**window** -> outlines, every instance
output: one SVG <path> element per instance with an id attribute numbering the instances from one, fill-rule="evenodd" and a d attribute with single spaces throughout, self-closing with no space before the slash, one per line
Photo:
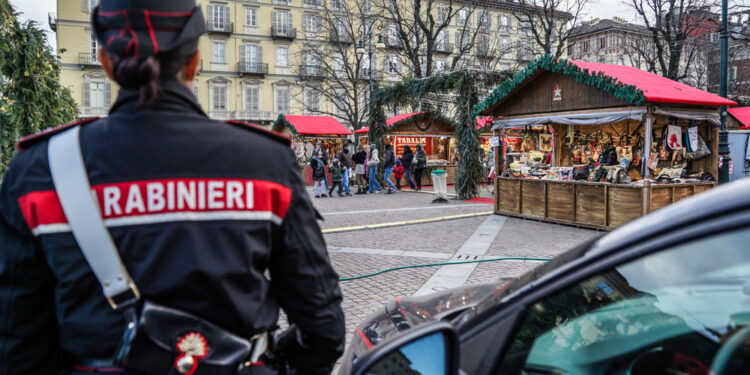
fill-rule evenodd
<path id="1" fill-rule="evenodd" d="M 574 46 L 575 45 L 571 44 L 567 47 L 567 53 L 569 56 L 573 56 L 574 52 Z"/>
<path id="2" fill-rule="evenodd" d="M 729 80 L 737 80 L 738 71 L 738 67 L 736 66 L 732 66 L 731 69 L 729 76 Z"/>
<path id="3" fill-rule="evenodd" d="M 397 25 L 393 24 L 389 24 L 387 30 L 387 44 L 391 46 L 398 46 L 399 44 L 399 36 L 398 32 Z"/>
<path id="4" fill-rule="evenodd" d="M 289 48 L 286 46 L 277 46 L 276 49 L 276 65 L 280 67 L 288 67 L 289 65 Z"/>
<path id="5" fill-rule="evenodd" d="M 276 112 L 281 113 L 287 113 L 291 112 L 291 106 L 290 85 L 277 85 L 275 88 L 275 108 Z"/>
<path id="6" fill-rule="evenodd" d="M 503 55 L 509 53 L 512 47 L 511 39 L 508 37 L 504 37 L 500 39 L 500 53 Z"/>
<path id="7" fill-rule="evenodd" d="M 445 72 L 447 69 L 447 65 L 446 61 L 438 60 L 437 59 L 434 63 L 434 70 L 437 72 Z"/>
<path id="8" fill-rule="evenodd" d="M 335 11 L 340 11 L 344 9 L 344 0 L 331 0 L 331 8 Z"/>
<path id="9" fill-rule="evenodd" d="M 257 13 L 258 9 L 256 8 L 245 8 L 245 25 L 251 27 L 257 27 Z"/>
<path id="10" fill-rule="evenodd" d="M 98 50 L 98 41 L 96 37 L 93 33 L 89 33 L 89 51 L 88 62 L 92 63 L 96 63 L 98 60 L 97 52 Z"/>
<path id="11" fill-rule="evenodd" d="M 600 373 L 601 369 L 624 369 L 622 373 L 643 374 L 693 373 L 692 369 L 701 368 L 695 373 L 709 373 L 708 367 L 718 358 L 719 347 L 748 323 L 739 316 L 748 316 L 747 297 L 742 288 L 750 278 L 750 252 L 746 251 L 750 238 L 750 231 L 743 229 L 712 236 L 665 249 L 604 271 L 543 298 L 528 308 L 518 330 L 508 339 L 509 347 L 496 373 L 501 374 L 540 373 L 570 373 L 586 375 Z M 743 374 L 750 364 L 747 352 L 736 350 L 723 373 Z"/>
<path id="12" fill-rule="evenodd" d="M 399 56 L 390 56 L 388 57 L 387 58 L 387 72 L 390 73 L 401 73 L 402 64 Z"/>
<path id="13" fill-rule="evenodd" d="M 228 91 L 228 84 L 213 84 L 211 88 L 212 95 L 211 111 L 227 111 L 228 109 L 227 103 Z"/>
<path id="14" fill-rule="evenodd" d="M 226 44 L 222 41 L 212 41 L 212 62 L 217 63 L 226 63 L 226 53 L 225 48 Z"/>
<path id="15" fill-rule="evenodd" d="M 256 44 L 241 44 L 240 47 L 240 62 L 246 70 L 250 72 L 254 72 L 263 73 L 262 64 L 263 60 L 262 51 L 262 47 Z"/>
<path id="16" fill-rule="evenodd" d="M 228 30 L 230 26 L 230 9 L 228 6 L 218 5 L 208 5 L 207 8 L 208 14 L 209 28 L 215 30 Z"/>
<path id="17" fill-rule="evenodd" d="M 375 58 L 372 59 L 372 64 L 370 64 L 369 54 L 365 54 L 361 57 L 363 58 L 360 60 L 361 68 L 360 66 L 361 71 L 361 75 L 365 78 L 369 76 L 370 71 L 371 69 L 373 73 L 377 72 L 377 59 Z"/>
<path id="18" fill-rule="evenodd" d="M 192 90 L 194 97 L 195 95 L 196 100 L 198 100 L 199 94 L 199 82 L 197 78 L 196 78 L 193 83 L 193 87 Z"/>
<path id="19" fill-rule="evenodd" d="M 320 6 L 320 0 L 303 0 L 303 5 L 306 6 L 312 7 L 316 7 Z"/>
<path id="20" fill-rule="evenodd" d="M 439 51 L 447 51 L 448 49 L 448 44 L 447 44 L 449 40 L 448 34 L 448 30 L 443 29 L 437 34 L 435 42 L 436 46 Z"/>
<path id="21" fill-rule="evenodd" d="M 244 102 L 244 111 L 260 111 L 260 85 L 256 83 L 251 83 L 249 84 L 245 84 L 243 88 Z"/>
<path id="22" fill-rule="evenodd" d="M 304 97 L 305 105 L 305 111 L 312 113 L 320 112 L 321 97 L 319 89 L 314 88 L 307 88 L 305 91 L 305 99 Z"/>
<path id="23" fill-rule="evenodd" d="M 333 57 L 333 62 L 334 70 L 339 71 L 344 71 L 346 66 L 344 57 L 340 54 L 335 54 Z"/>
<path id="24" fill-rule="evenodd" d="M 504 15 L 500 15 L 498 18 L 498 30 L 502 32 L 510 32 L 512 29 L 512 20 L 510 16 Z"/>
<path id="25" fill-rule="evenodd" d="M 455 34 L 456 45 L 457 45 L 459 50 L 463 50 L 464 49 L 470 44 L 470 39 L 469 41 L 470 35 L 470 31 L 466 32 L 461 31 L 457 31 Z"/>
<path id="26" fill-rule="evenodd" d="M 98 0 L 82 0 L 82 10 L 85 12 L 89 13 L 93 12 L 96 7 L 98 4 Z"/>
<path id="27" fill-rule="evenodd" d="M 524 21 L 519 21 L 519 25 L 518 26 L 519 32 L 526 35 L 530 35 L 531 33 L 531 28 L 532 26 L 530 21 L 526 20 Z"/>
<path id="28" fill-rule="evenodd" d="M 313 34 L 319 32 L 321 28 L 321 21 L 320 17 L 314 14 L 303 14 L 303 25 L 305 32 L 309 34 Z"/>
<path id="29" fill-rule="evenodd" d="M 604 49 L 606 46 L 606 38 L 603 37 L 598 39 L 598 48 L 600 49 Z"/>
<path id="30" fill-rule="evenodd" d="M 288 12 L 282 11 L 272 11 L 272 27 L 278 34 L 287 35 L 291 34 L 292 24 L 292 14 Z"/>
<path id="31" fill-rule="evenodd" d="M 109 107 L 111 103 L 111 83 L 103 73 L 97 72 L 84 76 L 83 101 L 83 106 L 90 108 L 105 109 Z"/>
<path id="32" fill-rule="evenodd" d="M 447 18 L 447 10 L 445 6 L 437 6 L 436 12 L 437 16 L 437 23 L 441 24 L 445 22 Z"/>
<path id="33" fill-rule="evenodd" d="M 583 41 L 582 44 L 582 51 L 583 53 L 587 53 L 589 50 L 589 41 Z"/>
<path id="34" fill-rule="evenodd" d="M 372 0 L 363 0 L 362 3 L 361 12 L 367 14 L 371 12 L 372 6 Z M 338 1 L 343 2 L 343 0 L 335 0 L 333 1 Z"/>
<path id="35" fill-rule="evenodd" d="M 480 17 L 479 20 L 479 24 L 478 26 L 482 29 L 487 30 L 491 29 L 491 16 L 488 12 L 483 12 Z"/>
<path id="36" fill-rule="evenodd" d="M 470 17 L 471 17 L 471 13 L 469 10 L 465 9 L 460 9 L 457 13 L 457 21 L 456 25 L 462 27 L 467 26 L 471 26 L 471 22 Z"/>

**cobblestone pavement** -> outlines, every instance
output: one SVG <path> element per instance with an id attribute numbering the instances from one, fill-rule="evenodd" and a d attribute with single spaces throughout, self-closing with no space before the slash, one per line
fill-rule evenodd
<path id="1" fill-rule="evenodd" d="M 325 234 L 333 265 L 341 277 L 359 276 L 394 267 L 430 263 L 444 262 L 462 247 L 488 216 L 466 218 L 374 229 Z M 391 195 L 381 194 L 358 195 L 340 198 L 335 193 L 333 198 L 313 198 L 313 203 L 325 220 L 319 223 L 323 229 L 327 229 L 432 218 L 492 211 L 493 205 L 452 199 L 448 204 L 432 204 L 433 194 L 402 191 Z M 601 232 L 513 218 L 508 218 L 487 250 L 485 259 L 505 256 L 552 257 L 588 240 L 600 236 Z M 428 267 L 393 271 L 367 278 L 340 282 L 344 297 L 343 306 L 346 316 L 347 342 L 355 326 L 370 314 L 398 296 L 408 296 L 417 291 L 440 267 Z M 466 282 L 471 284 L 518 277 L 542 263 L 530 261 L 504 261 L 478 264 Z M 483 187 L 480 193 L 484 197 L 491 197 L 491 188 Z M 454 193 L 451 186 L 448 193 Z"/>

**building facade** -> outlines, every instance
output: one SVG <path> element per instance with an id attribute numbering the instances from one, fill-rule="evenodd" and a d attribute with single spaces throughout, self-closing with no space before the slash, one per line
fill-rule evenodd
<path id="1" fill-rule="evenodd" d="M 729 28 L 731 33 L 728 42 L 727 87 L 728 96 L 742 105 L 750 105 L 750 10 L 736 11 L 729 14 Z M 718 43 L 713 49 L 711 54 L 709 72 L 709 90 L 715 93 L 719 93 L 720 83 L 720 47 Z"/>
<path id="2" fill-rule="evenodd" d="M 307 52 L 311 46 L 334 43 L 352 51 L 362 44 L 363 34 L 353 35 L 346 19 L 330 29 L 323 27 L 321 20 L 326 15 L 344 13 L 351 2 L 342 0 L 292 0 L 200 0 L 199 4 L 206 18 L 208 33 L 200 38 L 199 47 L 201 58 L 200 72 L 194 83 L 194 93 L 203 108 L 212 118 L 244 120 L 268 126 L 281 114 L 328 114 L 339 115 L 332 101 L 304 84 L 313 80 L 325 82 L 331 76 L 323 70 L 324 62 Z M 98 46 L 90 25 L 90 16 L 98 0 L 57 0 L 57 14 L 50 14 L 50 26 L 55 31 L 62 64 L 61 80 L 64 86 L 69 87 L 79 107 L 80 117 L 105 116 L 118 91 L 117 84 L 109 81 L 102 71 L 96 55 Z M 447 70 L 459 45 L 464 42 L 467 24 L 474 28 L 481 28 L 471 52 L 466 53 L 457 67 L 474 66 L 477 61 L 484 61 L 492 51 L 502 50 L 494 69 L 505 69 L 532 58 L 528 27 L 518 22 L 513 12 L 521 6 L 513 1 L 485 1 L 476 3 L 455 15 L 455 19 L 439 38 L 433 58 L 435 71 Z M 375 48 L 373 62 L 361 78 L 369 78 L 369 68 L 376 80 L 397 81 L 408 75 L 410 67 L 398 47 L 398 37 L 384 20 L 377 35 L 383 42 L 381 48 Z M 349 18 L 355 20 L 376 19 L 380 16 L 368 0 L 358 3 L 358 11 L 368 13 Z M 445 7 L 436 2 L 435 17 L 444 17 Z M 334 64 L 342 66 L 353 62 L 343 60 Z M 344 123 L 346 116 L 338 116 Z"/>

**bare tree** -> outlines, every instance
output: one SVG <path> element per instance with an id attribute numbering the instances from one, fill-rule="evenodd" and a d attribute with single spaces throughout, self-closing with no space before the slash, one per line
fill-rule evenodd
<path id="1" fill-rule="evenodd" d="M 718 30 L 719 24 L 714 14 L 710 12 L 712 0 L 630 0 L 631 4 L 637 15 L 638 20 L 646 26 L 646 33 L 641 37 L 634 38 L 628 46 L 629 54 L 636 56 L 643 61 L 649 71 L 677 81 L 685 81 L 691 84 L 701 84 L 707 75 L 705 69 L 708 62 L 706 52 L 711 42 L 710 35 Z"/>
<path id="2" fill-rule="evenodd" d="M 367 54 L 357 53 L 357 44 L 368 36 L 372 23 L 371 11 L 367 1 L 357 2 L 331 0 L 320 4 L 317 14 L 308 13 L 303 20 L 303 31 L 306 40 L 303 44 L 301 52 L 294 57 L 299 67 L 300 83 L 300 92 L 295 96 L 295 100 L 302 105 L 306 113 L 333 116 L 356 129 L 363 127 L 368 115 L 369 88 L 367 79 L 370 69 L 374 69 L 375 61 L 369 63 Z"/>
<path id="3" fill-rule="evenodd" d="M 521 8 L 514 14 L 519 23 L 519 34 L 534 42 L 529 47 L 533 54 L 549 54 L 559 59 L 564 54 L 570 35 L 571 30 L 579 25 L 585 15 L 585 11 L 591 0 L 520 0 Z M 527 40 L 521 39 L 522 44 Z"/>

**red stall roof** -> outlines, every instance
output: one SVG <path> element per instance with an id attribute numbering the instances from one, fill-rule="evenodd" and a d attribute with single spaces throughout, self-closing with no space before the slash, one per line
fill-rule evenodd
<path id="1" fill-rule="evenodd" d="M 354 133 L 357 134 L 368 134 L 369 130 L 369 127 L 364 127 L 360 129 L 355 131 Z"/>
<path id="2" fill-rule="evenodd" d="M 389 127 L 400 121 L 407 119 L 423 112 L 416 112 L 412 113 L 397 115 L 387 119 L 386 123 Z M 492 124 L 487 122 L 493 116 L 487 116 L 483 117 L 477 117 L 477 130 L 482 129 L 487 126 Z M 368 134 L 369 130 L 369 127 L 364 127 L 354 132 L 356 134 Z"/>
<path id="3" fill-rule="evenodd" d="M 292 115 L 284 115 L 284 119 L 294 128 L 293 132 L 300 135 L 349 135 L 353 134 L 337 120 L 332 116 L 314 116 Z"/>
<path id="4" fill-rule="evenodd" d="M 743 125 L 738 128 L 743 129 L 750 129 L 750 107 L 738 107 L 736 108 L 732 108 L 728 109 L 728 112 Z"/>
<path id="5" fill-rule="evenodd" d="M 389 127 L 399 122 L 420 114 L 424 113 L 423 111 L 421 112 L 416 112 L 396 115 L 391 117 L 386 120 L 386 126 Z"/>
<path id="6" fill-rule="evenodd" d="M 569 60 L 582 69 L 587 69 L 592 73 L 601 73 L 616 79 L 621 83 L 635 86 L 642 91 L 648 102 L 702 105 L 711 106 L 733 106 L 738 103 L 690 86 L 634 67 L 588 62 Z"/>

